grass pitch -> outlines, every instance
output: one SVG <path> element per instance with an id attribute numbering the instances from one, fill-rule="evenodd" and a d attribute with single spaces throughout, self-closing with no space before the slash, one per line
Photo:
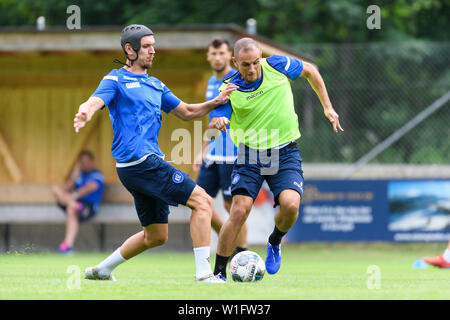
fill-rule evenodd
<path id="1" fill-rule="evenodd" d="M 168 252 L 164 253 L 145 253 L 118 267 L 114 272 L 117 282 L 83 280 L 84 268 L 99 263 L 109 253 L 77 253 L 73 256 L 64 256 L 52 253 L 8 253 L 0 255 L 0 299 L 177 299 L 330 299 L 450 299 L 450 269 L 439 269 L 431 267 L 424 269 L 412 269 L 412 263 L 424 256 L 431 256 L 444 250 L 446 244 L 314 244 L 284 245 L 282 249 L 282 267 L 276 275 L 266 274 L 260 283 L 235 283 L 229 278 L 226 285 L 194 283 L 194 260 L 193 253 Z M 264 247 L 252 247 L 249 249 L 255 251 L 265 258 Z M 376 280 L 378 269 L 380 282 Z"/>

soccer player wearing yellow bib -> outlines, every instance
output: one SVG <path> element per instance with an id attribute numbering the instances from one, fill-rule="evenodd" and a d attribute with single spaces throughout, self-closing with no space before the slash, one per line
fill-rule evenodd
<path id="1" fill-rule="evenodd" d="M 281 206 L 275 217 L 275 227 L 267 242 L 266 270 L 271 274 L 277 273 L 281 265 L 281 255 L 280 244 L 283 237 L 297 220 L 301 197 L 303 193 L 303 175 L 300 152 L 295 142 L 300 136 L 297 116 L 295 112 L 293 96 L 289 80 L 294 80 L 301 76 L 306 78 L 318 96 L 323 107 L 325 116 L 329 119 L 335 132 L 342 131 L 338 115 L 332 107 L 322 77 L 314 66 L 306 62 L 284 56 L 274 55 L 266 59 L 262 59 L 262 53 L 257 43 L 252 38 L 243 38 L 235 43 L 233 62 L 238 69 L 237 73 L 225 80 L 221 88 L 224 89 L 229 83 L 236 84 L 239 88 L 231 93 L 229 102 L 217 108 L 210 113 L 211 119 L 210 126 L 224 131 L 230 123 L 229 134 L 239 150 L 232 174 L 232 204 L 229 218 L 222 227 L 219 236 L 214 274 L 226 279 L 226 265 L 233 248 L 233 244 L 242 226 L 246 220 L 262 184 L 266 180 L 274 196 L 275 204 Z M 225 116 L 231 112 L 230 120 Z"/>

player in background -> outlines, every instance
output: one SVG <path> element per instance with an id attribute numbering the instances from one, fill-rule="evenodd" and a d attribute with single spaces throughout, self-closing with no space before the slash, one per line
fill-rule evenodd
<path id="1" fill-rule="evenodd" d="M 225 209 L 229 214 L 231 205 L 231 175 L 237 154 L 237 149 L 227 132 L 222 131 L 217 138 L 203 141 L 202 151 L 195 159 L 193 166 L 194 171 L 200 171 L 196 183 L 206 191 L 212 198 L 216 197 L 219 190 L 222 190 L 224 205 Z M 207 60 L 211 66 L 213 74 L 208 81 L 206 96 L 207 101 L 213 99 L 219 95 L 219 91 L 224 79 L 231 77 L 237 71 L 231 67 L 230 62 L 232 55 L 232 51 L 228 40 L 217 38 L 211 41 L 208 47 L 207 56 Z M 247 250 L 247 225 L 244 223 L 236 240 L 234 252 L 231 257 L 239 252 Z M 213 209 L 211 225 L 218 235 L 224 222 L 217 210 Z M 209 121 L 211 120 L 211 116 L 209 116 Z"/>
<path id="2" fill-rule="evenodd" d="M 442 255 L 439 255 L 433 258 L 426 257 L 425 256 L 424 261 L 431 265 L 441 268 L 450 268 L 450 242 L 449 240 L 448 245 L 448 246 Z"/>
<path id="3" fill-rule="evenodd" d="M 74 126 L 76 133 L 91 119 L 95 112 L 107 105 L 113 128 L 112 154 L 115 159 L 118 176 L 122 183 L 133 196 L 138 216 L 143 230 L 127 239 L 121 246 L 97 266 L 86 268 L 85 275 L 86 279 L 105 280 L 115 280 L 111 273 L 117 266 L 148 249 L 162 245 L 167 241 L 169 205 L 185 205 L 192 209 L 190 221 L 190 231 L 193 243 L 196 268 L 196 281 L 219 283 L 223 281 L 212 274 L 209 261 L 210 255 L 210 238 L 212 207 L 213 202 L 210 196 L 184 173 L 170 165 L 164 158 L 158 144 L 158 138 L 162 117 L 161 110 L 186 120 L 202 117 L 217 106 L 226 102 L 231 91 L 237 89 L 235 85 L 229 86 L 215 99 L 199 104 L 186 104 L 179 99 L 158 79 L 147 74 L 155 54 L 155 39 L 151 30 L 144 25 L 131 25 L 124 28 L 121 35 L 121 44 L 127 60 L 122 69 L 113 69 L 100 83 L 97 89 L 85 103 L 81 104 L 74 120 Z"/>
<path id="4" fill-rule="evenodd" d="M 89 150 L 83 150 L 79 155 L 78 160 L 70 177 L 64 185 L 53 185 L 52 190 L 58 205 L 66 213 L 66 230 L 64 239 L 60 244 L 58 248 L 58 252 L 66 254 L 73 254 L 73 248 L 80 224 L 86 222 L 96 215 L 99 209 L 104 189 L 104 178 L 101 172 L 96 169 L 94 156 Z"/>
<path id="5" fill-rule="evenodd" d="M 318 71 L 312 64 L 281 55 L 276 55 L 262 59 L 262 53 L 257 43 L 252 38 L 242 38 L 235 43 L 233 61 L 239 72 L 224 81 L 222 88 L 231 83 L 236 84 L 239 88 L 231 93 L 229 102 L 211 112 L 211 127 L 224 131 L 230 123 L 230 136 L 239 148 L 238 157 L 235 163 L 232 175 L 232 205 L 229 219 L 224 223 L 219 236 L 214 273 L 224 279 L 226 275 L 226 265 L 238 233 L 246 220 L 263 181 L 266 180 L 274 196 L 275 204 L 281 206 L 275 217 L 275 227 L 267 242 L 266 270 L 271 274 L 277 273 L 281 265 L 281 250 L 280 245 L 282 238 L 294 224 L 297 219 L 303 188 L 303 175 L 300 152 L 295 142 L 300 136 L 297 116 L 295 111 L 292 91 L 289 80 L 295 80 L 301 76 L 306 78 L 316 93 L 323 107 L 325 116 L 329 119 L 335 132 L 342 131 L 337 114 L 331 104 L 322 78 Z M 230 121 L 228 116 L 231 112 Z"/>

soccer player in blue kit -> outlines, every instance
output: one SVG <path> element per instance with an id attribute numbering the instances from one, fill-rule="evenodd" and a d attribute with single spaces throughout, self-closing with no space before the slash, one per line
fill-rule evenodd
<path id="1" fill-rule="evenodd" d="M 231 206 L 231 175 L 237 154 L 237 149 L 230 137 L 228 132 L 222 132 L 213 139 L 204 141 L 202 151 L 196 158 L 193 165 L 194 171 L 199 171 L 196 183 L 201 187 L 212 197 L 215 198 L 219 190 L 222 190 L 222 194 L 225 208 L 229 214 Z M 229 42 L 226 39 L 216 38 L 210 42 L 207 52 L 207 60 L 211 66 L 213 74 L 208 81 L 206 93 L 206 99 L 209 100 L 213 99 L 219 95 L 219 88 L 223 84 L 223 80 L 228 78 L 237 72 L 230 64 L 232 52 Z M 236 254 L 247 249 L 247 225 L 244 223 L 235 243 L 236 247 L 230 259 Z M 221 228 L 224 222 L 217 210 L 213 209 L 211 224 L 213 229 L 219 234 Z"/>
<path id="2" fill-rule="evenodd" d="M 85 103 L 81 104 L 74 120 L 74 126 L 76 133 L 91 119 L 94 113 L 107 105 L 113 128 L 112 154 L 115 159 L 118 176 L 122 183 L 133 196 L 138 216 L 143 230 L 127 239 L 118 249 L 98 265 L 85 269 L 85 278 L 95 280 L 115 280 L 111 273 L 118 265 L 150 248 L 162 245 L 167 241 L 169 205 L 185 205 L 192 209 L 190 221 L 190 231 L 193 243 L 196 268 L 196 282 L 223 283 L 221 279 L 213 275 L 209 261 L 211 220 L 213 202 L 211 197 L 184 173 L 164 161 L 164 156 L 158 147 L 158 137 L 162 117 L 161 110 L 186 120 L 202 117 L 216 107 L 227 102 L 229 93 L 238 87 L 234 85 L 230 86 L 214 99 L 200 104 L 186 104 L 179 99 L 158 79 L 147 74 L 155 54 L 155 39 L 151 30 L 144 25 L 131 25 L 124 28 L 121 35 L 121 45 L 127 59 L 122 69 L 114 69 L 103 78 L 95 92 Z"/>

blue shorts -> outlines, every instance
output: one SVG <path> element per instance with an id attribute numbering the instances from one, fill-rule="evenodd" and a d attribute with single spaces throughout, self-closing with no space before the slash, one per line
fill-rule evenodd
<path id="1" fill-rule="evenodd" d="M 196 183 L 205 190 L 212 198 L 216 197 L 217 193 L 221 188 L 223 195 L 223 199 L 229 200 L 232 198 L 231 191 L 231 176 L 234 164 L 222 163 L 207 163 L 203 161 Z"/>
<path id="2" fill-rule="evenodd" d="M 82 201 L 78 200 L 78 207 L 77 209 L 78 219 L 80 223 L 86 222 L 95 216 L 97 212 L 94 207 L 94 204 L 90 203 L 91 202 Z M 58 202 L 58 206 L 64 211 L 64 214 L 66 214 L 66 208 L 68 207 L 59 203 Z"/>
<path id="3" fill-rule="evenodd" d="M 264 180 L 266 180 L 270 189 L 274 196 L 275 206 L 279 205 L 278 196 L 283 190 L 290 189 L 297 191 L 302 198 L 304 183 L 302 165 L 302 159 L 300 155 L 300 151 L 294 142 L 279 150 L 271 149 L 258 152 L 245 146 L 239 149 L 238 157 L 235 162 L 234 168 L 232 174 L 232 185 L 231 189 L 232 195 L 244 195 L 252 197 L 255 201 Z"/>
<path id="4" fill-rule="evenodd" d="M 186 205 L 188 200 L 196 185 L 194 181 L 185 173 L 175 168 L 165 161 L 156 155 L 150 155 L 146 160 L 139 164 L 128 167 L 124 167 L 116 168 L 119 178 L 128 191 L 133 195 L 138 216 L 142 226 L 146 226 L 156 223 L 168 223 L 169 205 L 177 206 L 179 204 Z"/>

